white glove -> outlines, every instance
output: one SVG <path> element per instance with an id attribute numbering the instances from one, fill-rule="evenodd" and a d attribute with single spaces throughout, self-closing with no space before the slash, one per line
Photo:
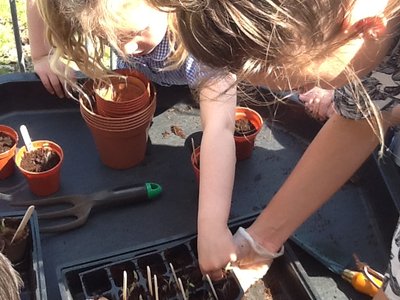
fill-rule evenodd
<path id="1" fill-rule="evenodd" d="M 268 270 L 274 258 L 276 258 L 283 255 L 284 251 L 283 245 L 278 253 L 274 253 L 270 252 L 253 239 L 247 231 L 244 228 L 240 227 L 233 236 L 234 242 L 237 248 L 237 260 L 232 263 L 233 270 L 245 293 L 248 288 L 258 280 L 264 277 Z"/>
<path id="2" fill-rule="evenodd" d="M 251 266 L 262 264 L 266 264 L 270 265 L 272 263 L 273 259 L 283 255 L 284 251 L 283 245 L 278 253 L 274 253 L 270 252 L 253 239 L 247 231 L 244 228 L 240 227 L 239 228 L 233 237 L 238 252 L 237 255 L 237 260 L 234 264 L 242 268 L 253 267 Z"/>

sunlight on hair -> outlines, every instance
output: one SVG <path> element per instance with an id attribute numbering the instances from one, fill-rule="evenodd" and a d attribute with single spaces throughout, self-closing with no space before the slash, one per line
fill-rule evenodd
<path id="1" fill-rule="evenodd" d="M 321 61 L 317 61 L 313 62 L 306 68 L 306 72 L 310 74 L 318 74 L 318 77 L 323 77 L 325 81 L 331 81 L 333 80 L 343 73 L 345 69 L 359 52 L 364 44 L 364 40 L 361 36 L 360 38 L 349 41 L 346 47 L 342 47 L 338 49 L 333 53 L 325 58 Z"/>
<path id="2" fill-rule="evenodd" d="M 387 7 L 389 2 L 389 0 L 382 0 L 378 1 L 368 1 L 368 3 L 365 2 L 367 1 L 355 1 L 352 11 L 349 15 L 346 23 L 350 26 L 354 24 L 358 21 L 364 18 L 378 16 L 382 15 Z"/>

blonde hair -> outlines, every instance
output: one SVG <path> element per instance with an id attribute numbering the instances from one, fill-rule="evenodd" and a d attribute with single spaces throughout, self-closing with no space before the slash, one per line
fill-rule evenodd
<path id="1" fill-rule="evenodd" d="M 184 44 L 190 53 L 200 61 L 208 66 L 237 74 L 238 80 L 245 80 L 253 75 L 262 72 L 273 75 L 278 69 L 281 78 L 285 78 L 287 69 L 301 74 L 309 62 L 317 61 L 327 56 L 349 41 L 360 36 L 365 29 L 356 25 L 350 33 L 339 40 L 338 36 L 343 29 L 344 21 L 356 0 L 329 0 L 239 0 L 235 1 L 223 0 L 148 0 L 155 6 L 164 7 L 174 10 L 177 16 L 178 24 L 178 29 Z M 355 102 L 364 115 L 379 139 L 383 148 L 383 137 L 384 133 L 381 115 L 376 108 L 357 75 L 351 67 L 346 67 L 345 74 L 350 84 Z M 386 7 L 384 14 L 386 18 L 390 18 L 398 12 L 400 5 L 395 1 Z"/>
<path id="2" fill-rule="evenodd" d="M 20 291 L 23 285 L 23 282 L 18 273 L 12 266 L 11 262 L 9 261 L 7 257 L 0 253 L 0 299 L 15 300 L 20 300 Z"/>
<path id="3" fill-rule="evenodd" d="M 110 8 L 114 0 L 37 0 L 38 9 L 46 25 L 46 36 L 52 48 L 51 66 L 54 71 L 68 80 L 68 76 L 60 71 L 59 65 L 60 61 L 67 65 L 76 64 L 80 71 L 92 79 L 101 79 L 112 72 L 103 64 L 103 59 L 106 51 L 106 47 L 111 46 L 121 57 L 126 59 L 119 45 L 119 41 L 118 32 L 122 29 L 131 29 L 125 27 L 118 13 Z M 172 69 L 180 65 L 186 58 L 187 54 L 176 32 L 175 17 L 175 13 L 169 13 L 169 23 L 171 23 L 171 30 L 168 30 L 171 51 L 167 68 Z M 74 82 L 69 81 L 70 84 L 76 87 Z M 146 1 L 144 0 L 132 0 L 132 2 L 137 1 Z"/>

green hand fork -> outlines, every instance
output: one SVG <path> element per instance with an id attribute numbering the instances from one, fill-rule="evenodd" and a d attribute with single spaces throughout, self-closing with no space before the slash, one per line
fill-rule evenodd
<path id="1" fill-rule="evenodd" d="M 12 202 L 11 205 L 16 206 L 24 206 L 35 205 L 39 212 L 38 216 L 40 220 L 47 219 L 60 219 L 73 218 L 73 220 L 50 226 L 40 226 L 40 232 L 49 233 L 63 232 L 77 228 L 83 225 L 87 220 L 92 209 L 96 207 L 112 207 L 131 204 L 148 201 L 158 196 L 162 191 L 161 185 L 154 183 L 145 183 L 143 184 L 137 184 L 129 186 L 124 186 L 101 191 L 86 195 L 69 195 L 49 198 L 38 200 L 19 202 Z M 40 213 L 40 207 L 44 207 L 59 206 L 64 204 L 70 206 L 66 208 L 57 208 L 51 211 Z"/>

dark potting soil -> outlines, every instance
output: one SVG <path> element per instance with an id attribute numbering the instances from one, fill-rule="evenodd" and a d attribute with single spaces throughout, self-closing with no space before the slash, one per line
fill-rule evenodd
<path id="1" fill-rule="evenodd" d="M 43 172 L 49 170 L 55 166 L 59 163 L 60 159 L 59 155 L 55 151 L 45 148 L 38 148 L 30 152 L 25 152 L 21 160 L 21 166 L 24 170 L 32 172 Z"/>
<path id="2" fill-rule="evenodd" d="M 21 219 L 11 218 L 1 218 L 0 221 L 0 251 L 1 251 L 3 247 L 9 245 L 21 221 Z M 17 242 L 21 238 L 26 238 L 26 236 L 28 232 L 28 227 L 24 227 L 23 234 L 21 234 L 19 239 L 15 239 L 13 243 Z"/>
<path id="3" fill-rule="evenodd" d="M 239 119 L 235 121 L 235 130 L 234 134 L 235 136 L 239 136 L 248 135 L 254 133 L 256 130 L 255 126 L 247 119 Z"/>
<path id="4" fill-rule="evenodd" d="M 14 146 L 15 142 L 15 141 L 12 137 L 7 134 L 3 132 L 0 132 L 0 153 L 1 153 L 5 152 L 9 150 Z"/>
<path id="5" fill-rule="evenodd" d="M 262 279 L 260 279 L 254 283 L 246 292 L 241 300 L 255 300 L 253 299 L 262 300 L 273 300 L 274 298 L 269 287 L 265 285 L 265 284 Z M 277 297 L 280 299 L 285 299 L 281 297 L 281 298 Z"/>

